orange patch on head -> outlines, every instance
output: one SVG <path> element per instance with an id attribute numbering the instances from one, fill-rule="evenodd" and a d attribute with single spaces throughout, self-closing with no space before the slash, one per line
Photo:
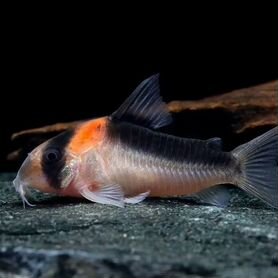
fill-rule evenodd
<path id="1" fill-rule="evenodd" d="M 68 146 L 68 148 L 71 152 L 75 154 L 79 154 L 84 152 L 93 147 L 95 147 L 100 143 L 101 143 L 104 138 L 106 129 L 107 121 L 107 117 L 91 120 L 82 124 L 77 129 L 71 141 Z"/>

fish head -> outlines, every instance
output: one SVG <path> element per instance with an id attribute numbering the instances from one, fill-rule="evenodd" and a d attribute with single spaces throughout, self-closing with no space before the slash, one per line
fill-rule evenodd
<path id="1" fill-rule="evenodd" d="M 43 143 L 35 148 L 27 157 L 21 166 L 13 183 L 16 189 L 24 202 L 28 203 L 25 194 L 28 188 L 30 187 L 45 193 L 53 193 L 57 194 L 69 187 L 76 175 L 78 167 L 78 158 L 69 151 L 67 147 L 71 137 L 71 131 L 67 131 Z"/>

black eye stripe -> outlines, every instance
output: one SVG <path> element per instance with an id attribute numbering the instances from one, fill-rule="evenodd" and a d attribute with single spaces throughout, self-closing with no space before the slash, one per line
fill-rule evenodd
<path id="1" fill-rule="evenodd" d="M 47 179 L 50 185 L 58 190 L 61 186 L 61 181 L 59 177 L 61 171 L 64 167 L 66 163 L 66 148 L 72 137 L 74 133 L 74 130 L 69 130 L 49 140 L 48 144 L 45 147 L 43 151 L 41 163 L 43 172 Z"/>
<path id="2" fill-rule="evenodd" d="M 57 161 L 58 159 L 56 153 L 51 152 L 47 154 L 47 159 L 50 161 Z"/>
<path id="3" fill-rule="evenodd" d="M 62 157 L 62 156 L 61 152 L 57 146 L 56 148 L 50 147 L 52 148 L 45 149 L 43 156 L 43 163 L 53 163 L 51 164 L 58 162 Z"/>

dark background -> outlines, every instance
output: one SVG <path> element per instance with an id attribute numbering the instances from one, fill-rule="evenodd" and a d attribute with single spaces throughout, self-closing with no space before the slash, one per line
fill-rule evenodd
<path id="1" fill-rule="evenodd" d="M 92 10 L 70 11 L 59 11 L 56 15 L 39 13 L 17 16 L 11 11 L 11 15 L 4 24 L 2 62 L 2 89 L 0 169 L 10 169 L 4 161 L 5 155 L 12 147 L 9 141 L 11 133 L 23 129 L 36 127 L 57 122 L 83 119 L 108 114 L 117 108 L 138 83 L 153 73 L 160 72 L 162 93 L 166 101 L 180 99 L 195 99 L 273 80 L 278 77 L 277 66 L 277 23 L 275 19 L 275 6 L 269 1 L 265 4 L 225 4 L 203 5 L 199 3 L 194 7 L 166 7 L 165 12 L 160 12 L 157 6 L 153 11 L 145 6 L 134 7 L 122 16 L 113 11 L 97 18 L 98 12 Z"/>

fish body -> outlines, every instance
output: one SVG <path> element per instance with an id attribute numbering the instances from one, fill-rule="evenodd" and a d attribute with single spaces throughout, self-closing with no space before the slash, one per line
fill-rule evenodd
<path id="1" fill-rule="evenodd" d="M 153 131 L 146 128 L 140 127 L 127 123 L 120 122 L 116 123 L 109 122 L 107 125 L 107 135 L 104 149 L 101 153 L 107 152 L 103 157 L 106 157 L 105 167 L 111 180 L 121 185 L 127 195 L 132 196 L 144 192 L 150 191 L 150 196 L 160 196 L 189 195 L 197 192 L 216 184 L 230 182 L 232 176 L 236 171 L 236 162 L 230 154 L 210 147 L 207 141 L 201 140 L 181 138 Z"/>
<path id="2" fill-rule="evenodd" d="M 167 196 L 182 196 L 193 195 L 198 196 L 201 201 L 218 206 L 226 206 L 230 198 L 227 190 L 222 184 L 233 184 L 258 197 L 272 206 L 278 207 L 277 165 L 278 159 L 278 131 L 277 127 L 250 142 L 240 146 L 231 152 L 226 152 L 222 150 L 220 137 L 203 140 L 178 137 L 156 131 L 157 129 L 171 122 L 171 117 L 165 104 L 160 97 L 158 75 L 154 75 L 141 83 L 119 109 L 109 116 L 95 119 L 82 123 L 77 127 L 53 138 L 34 149 L 29 155 L 19 171 L 14 183 L 23 200 L 27 201 L 25 197 L 25 188 L 30 185 L 42 191 L 66 196 L 83 197 L 97 203 L 114 205 L 122 207 L 126 203 L 139 203 L 148 196 L 162 197 Z"/>

